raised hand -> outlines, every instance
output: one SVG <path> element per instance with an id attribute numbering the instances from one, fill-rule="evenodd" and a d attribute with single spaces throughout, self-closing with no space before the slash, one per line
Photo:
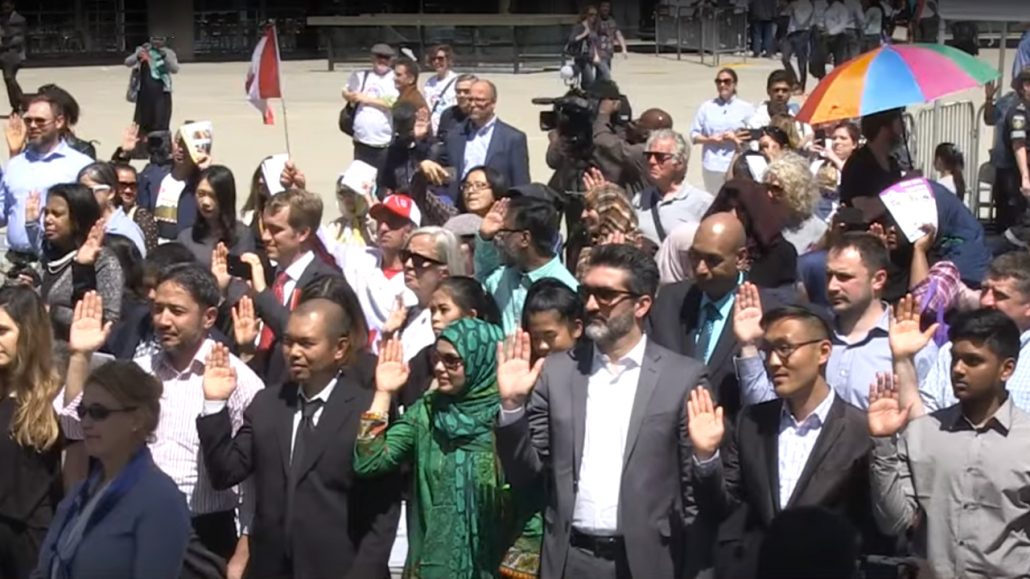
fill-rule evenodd
<path id="1" fill-rule="evenodd" d="M 920 330 L 920 313 L 915 299 L 909 294 L 901 298 L 894 310 L 890 312 L 889 340 L 892 356 L 895 360 L 913 357 L 926 346 L 938 328 L 938 324 L 934 323 L 925 331 Z"/>
<path id="2" fill-rule="evenodd" d="M 399 293 L 395 298 L 393 308 L 388 318 L 384 324 L 381 331 L 382 335 L 387 336 L 392 336 L 401 329 L 407 317 L 408 309 L 404 304 L 403 293 Z"/>
<path id="3" fill-rule="evenodd" d="M 251 269 L 251 283 L 253 290 L 259 293 L 263 291 L 267 288 L 267 284 L 264 266 L 259 256 L 256 253 L 248 252 L 240 256 L 240 260 L 249 265 Z"/>
<path id="4" fill-rule="evenodd" d="M 761 301 L 757 286 L 749 282 L 745 282 L 738 289 L 733 309 L 733 328 L 735 337 L 741 345 L 750 346 L 755 346 L 764 334 L 761 324 L 762 314 L 763 316 Z"/>
<path id="5" fill-rule="evenodd" d="M 989 102 L 993 102 L 993 98 L 997 91 L 997 85 L 995 81 L 990 81 L 984 85 L 985 95 L 985 99 Z"/>
<path id="6" fill-rule="evenodd" d="M 490 241 L 504 227 L 504 223 L 507 212 L 510 199 L 506 197 L 496 201 L 482 221 L 480 228 L 480 237 L 485 240 Z"/>
<path id="7" fill-rule="evenodd" d="M 447 182 L 449 176 L 446 170 L 439 164 L 431 160 L 424 160 L 419 163 L 419 169 L 424 175 L 429 183 L 433 185 L 441 185 Z"/>
<path id="8" fill-rule="evenodd" d="M 91 265 L 95 263 L 102 249 L 105 233 L 106 222 L 102 217 L 92 226 L 84 242 L 79 248 L 74 259 L 76 263 L 84 265 Z"/>
<path id="9" fill-rule="evenodd" d="M 293 188 L 306 189 L 306 175 L 300 171 L 292 160 L 289 160 L 285 163 L 283 171 L 280 176 L 280 185 L 287 190 Z"/>
<path id="10" fill-rule="evenodd" d="M 712 457 L 718 449 L 724 436 L 724 429 L 723 410 L 721 406 L 715 406 L 707 389 L 699 386 L 691 390 L 687 405 L 687 422 L 688 432 L 696 457 L 703 461 Z"/>
<path id="11" fill-rule="evenodd" d="M 130 153 L 136 148 L 139 138 L 139 124 L 133 123 L 124 130 L 120 147 L 124 153 Z"/>
<path id="12" fill-rule="evenodd" d="M 26 201 L 25 218 L 26 223 L 37 222 L 40 218 L 42 209 L 41 194 L 38 190 L 34 190 L 29 193 Z"/>
<path id="13" fill-rule="evenodd" d="M 69 337 L 69 348 L 72 353 L 91 354 L 99 350 L 106 342 L 112 326 L 111 322 L 103 323 L 103 299 L 96 291 L 89 291 L 75 305 Z"/>
<path id="14" fill-rule="evenodd" d="M 381 392 L 393 395 L 401 389 L 408 380 L 410 370 L 403 357 L 403 350 L 399 339 L 390 339 L 382 343 L 375 372 L 375 379 L 376 389 Z"/>
<path id="15" fill-rule="evenodd" d="M 203 380 L 203 387 L 205 400 L 216 401 L 228 400 L 237 387 L 237 378 L 235 370 L 230 366 L 228 349 L 224 344 L 216 343 L 212 348 L 206 359 Z"/>
<path id="16" fill-rule="evenodd" d="M 908 422 L 911 406 L 903 408 L 900 403 L 897 385 L 897 377 L 889 373 L 878 373 L 876 382 L 870 385 L 869 396 L 869 405 L 867 413 L 868 426 L 870 434 L 875 437 L 891 437 L 901 431 Z"/>
<path id="17" fill-rule="evenodd" d="M 27 137 L 27 130 L 22 117 L 18 114 L 12 114 L 8 119 L 5 128 L 5 136 L 7 141 L 9 153 L 12 157 L 20 153 L 24 148 Z"/>
<path id="18" fill-rule="evenodd" d="M 592 166 L 583 173 L 583 191 L 589 191 L 595 188 L 605 185 L 607 182 L 602 172 L 596 167 Z"/>
<path id="19" fill-rule="evenodd" d="M 526 400 L 537 381 L 542 370 L 545 358 L 538 359 L 535 363 L 531 363 L 531 341 L 528 332 L 521 329 L 516 329 L 515 333 L 504 341 L 497 343 L 497 371 L 498 387 L 503 406 L 508 409 L 515 409 L 524 405 Z"/>
<path id="20" fill-rule="evenodd" d="M 254 344 L 259 334 L 259 323 L 255 311 L 253 301 L 249 296 L 244 295 L 237 304 L 236 307 L 231 309 L 231 313 L 233 324 L 234 337 L 238 345 L 244 346 Z"/>
<path id="21" fill-rule="evenodd" d="M 212 251 L 211 266 L 212 273 L 215 278 L 220 291 L 224 294 L 227 290 L 231 282 L 231 276 L 228 271 L 228 258 L 229 252 L 227 247 L 223 242 L 219 242 Z"/>
<path id="22" fill-rule="evenodd" d="M 627 244 L 627 238 L 625 233 L 618 231 L 609 231 L 603 238 L 600 245 L 610 245 L 608 244 L 616 245 Z"/>
<path id="23" fill-rule="evenodd" d="M 934 243 L 936 234 L 936 228 L 930 224 L 925 224 L 919 228 L 925 233 L 921 237 L 914 242 L 914 248 L 924 254 L 928 252 Z"/>

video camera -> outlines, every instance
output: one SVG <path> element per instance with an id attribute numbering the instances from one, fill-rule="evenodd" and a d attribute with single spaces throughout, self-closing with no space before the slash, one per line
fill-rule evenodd
<path id="1" fill-rule="evenodd" d="M 592 145 L 593 125 L 597 115 L 598 101 L 592 98 L 585 92 L 579 89 L 574 88 L 561 97 L 555 98 L 547 97 L 533 98 L 532 103 L 536 105 L 552 106 L 552 110 L 546 111 L 541 111 L 539 119 L 540 129 L 546 131 L 557 130 L 559 136 L 572 150 L 589 151 Z"/>

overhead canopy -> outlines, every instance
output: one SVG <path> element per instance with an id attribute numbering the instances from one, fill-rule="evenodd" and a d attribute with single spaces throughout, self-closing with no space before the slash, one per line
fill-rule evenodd
<path id="1" fill-rule="evenodd" d="M 949 21 L 1009 22 L 1024 22 L 1030 12 L 1030 6 L 1026 0 L 938 0 L 939 13 L 942 18 Z"/>

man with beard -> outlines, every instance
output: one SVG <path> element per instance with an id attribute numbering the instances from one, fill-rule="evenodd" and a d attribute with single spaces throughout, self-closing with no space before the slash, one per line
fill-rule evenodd
<path id="1" fill-rule="evenodd" d="M 558 235 L 558 214 L 553 203 L 531 196 L 544 186 L 531 185 L 526 187 L 512 189 L 516 196 L 496 202 L 481 224 L 474 255 L 476 276 L 493 296 L 502 314 L 502 327 L 507 335 L 519 328 L 523 306 L 529 287 L 541 278 L 555 278 L 575 290 L 579 284 L 557 256 Z"/>
<path id="2" fill-rule="evenodd" d="M 835 241 L 829 249 L 826 271 L 828 295 L 833 313 L 832 353 L 827 364 L 826 379 L 837 395 L 856 407 L 865 408 L 867 404 L 868 385 L 875 381 L 877 373 L 890 370 L 893 360 L 889 337 L 892 321 L 888 304 L 881 300 L 887 278 L 888 256 L 883 242 L 871 233 L 847 233 Z M 755 287 L 751 286 L 737 296 L 734 306 L 734 329 L 742 354 L 736 361 L 744 406 L 774 399 L 776 395 L 757 348 L 763 332 L 760 322 L 762 315 L 761 300 Z M 932 341 L 916 354 L 915 367 L 920 381 L 930 372 L 937 354 L 937 346 Z"/>
<path id="3" fill-rule="evenodd" d="M 902 115 L 904 109 L 894 109 L 861 118 L 861 131 L 866 140 L 866 144 L 855 152 L 848 160 L 841 173 L 840 188 L 840 201 L 848 205 L 855 197 L 866 196 L 877 196 L 880 192 L 901 180 L 902 170 L 894 154 L 896 148 L 903 143 L 905 132 L 904 121 Z"/>
<path id="4" fill-rule="evenodd" d="M 36 252 L 30 240 L 25 223 L 25 209 L 31 193 L 39 193 L 39 207 L 45 207 L 47 200 L 46 195 L 51 186 L 60 183 L 77 182 L 79 170 L 94 161 L 87 156 L 72 149 L 62 137 L 67 127 L 66 113 L 55 99 L 47 94 L 39 94 L 30 101 L 23 120 L 27 130 L 27 143 L 24 151 L 9 161 L 4 170 L 0 190 L 0 226 L 7 225 L 7 242 L 9 250 L 23 255 L 30 261 L 36 259 Z"/>
<path id="5" fill-rule="evenodd" d="M 693 525 L 695 506 L 689 483 L 692 455 L 684 408 L 691 390 L 708 387 L 704 365 L 660 347 L 645 336 L 644 325 L 659 284 L 656 262 L 634 246 L 603 245 L 592 250 L 581 290 L 587 311 L 587 340 L 572 350 L 554 354 L 531 365 L 529 335 L 521 331 L 498 356 L 498 385 L 501 397 L 496 446 L 506 475 L 513 486 L 548 488 L 540 572 L 541 579 L 620 579 L 628 577 L 663 579 L 688 576 L 706 564 L 708 549 L 699 547 Z"/>

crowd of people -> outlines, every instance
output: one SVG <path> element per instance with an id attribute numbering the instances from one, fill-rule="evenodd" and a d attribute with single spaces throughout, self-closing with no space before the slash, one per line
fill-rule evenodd
<path id="1" fill-rule="evenodd" d="M 940 180 L 927 180 L 937 215 L 913 239 L 878 193 L 913 176 L 899 109 L 816 128 L 797 120 L 791 71 L 773 71 L 758 106 L 743 101 L 733 69 L 717 71 L 714 98 L 702 104 L 687 133 L 675 131 L 673 113 L 650 108 L 626 124 L 618 115 L 624 99 L 606 72 L 608 53 L 593 53 L 591 145 L 571 141 L 564 125 L 550 134 L 551 185 L 530 176 L 526 134 L 496 117 L 498 89 L 489 79 L 454 71 L 451 47 L 433 47 L 423 65 L 381 43 L 344 89 L 340 126 L 354 141 L 354 161 L 337 182 L 335 215 L 307 187 L 303 164 L 290 159 L 276 182 L 257 167 L 241 199 L 233 172 L 141 116 L 108 162 L 74 145 L 78 104 L 54 84 L 40 88 L 7 132 L 13 154 L 0 182 L 10 264 L 0 299 L 0 427 L 0 577 L 386 578 L 399 527 L 406 529 L 404 577 L 433 579 L 512 578 L 855 577 L 856 570 L 895 569 L 917 563 L 941 578 L 1026 576 L 1030 410 L 1030 273 L 1026 109 L 1030 102 L 1030 68 L 1018 69 L 1010 99 L 984 115 L 1001 127 L 995 153 L 998 241 L 968 210 L 961 152 L 943 143 L 935 154 Z M 161 103 L 175 57 L 153 44 L 137 54 L 149 103 L 137 112 L 150 119 L 171 114 Z M 693 146 L 701 147 L 703 184 L 687 182 Z"/>

